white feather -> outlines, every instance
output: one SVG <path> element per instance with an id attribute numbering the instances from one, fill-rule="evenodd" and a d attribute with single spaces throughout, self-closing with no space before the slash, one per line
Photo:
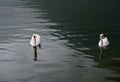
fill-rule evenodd
<path id="1" fill-rule="evenodd" d="M 40 35 L 36 34 L 33 34 L 30 41 L 30 45 L 34 47 L 34 46 L 38 46 L 40 43 Z M 36 40 L 34 40 L 34 36 L 36 36 Z M 35 41 L 36 41 L 36 42 L 35 43 Z"/>
<path id="2" fill-rule="evenodd" d="M 100 35 L 100 41 L 98 43 L 99 48 L 100 47 L 104 47 L 109 45 L 109 42 L 107 37 L 103 38 L 102 37 L 101 39 L 102 35 Z"/>

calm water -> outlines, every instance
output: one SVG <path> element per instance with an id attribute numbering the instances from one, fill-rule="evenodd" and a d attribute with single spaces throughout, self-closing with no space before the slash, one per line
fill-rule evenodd
<path id="1" fill-rule="evenodd" d="M 118 0 L 0 0 L 0 82 L 119 82 L 120 80 L 120 40 L 120 1 Z M 29 42 L 31 37 L 33 33 L 37 33 L 41 35 L 42 43 L 42 49 L 37 49 L 38 60 L 34 62 L 34 49 L 30 46 Z M 100 52 L 97 44 L 99 40 L 99 33 L 103 33 L 107 34 L 110 44 L 108 48 L 103 51 L 101 59 L 99 59 L 99 54 Z"/>

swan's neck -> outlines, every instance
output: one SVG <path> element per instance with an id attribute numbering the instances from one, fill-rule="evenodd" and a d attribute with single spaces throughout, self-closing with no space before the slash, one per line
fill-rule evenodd
<path id="1" fill-rule="evenodd" d="M 34 45 L 36 45 L 36 36 L 32 37 L 34 38 Z"/>

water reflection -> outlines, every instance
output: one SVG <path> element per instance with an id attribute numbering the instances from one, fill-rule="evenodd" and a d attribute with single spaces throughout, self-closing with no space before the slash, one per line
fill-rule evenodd
<path id="1" fill-rule="evenodd" d="M 103 51 L 107 49 L 107 47 L 99 47 L 99 60 L 103 59 L 102 58 Z"/>
<path id="2" fill-rule="evenodd" d="M 34 53 L 34 61 L 37 61 L 37 52 L 38 48 L 41 49 L 41 44 L 37 45 L 39 46 L 35 46 L 33 47 Z"/>
<path id="3" fill-rule="evenodd" d="M 100 51 L 99 56 L 99 60 L 101 60 L 102 56 L 103 48 L 101 46 L 99 49 Z"/>
<path id="4" fill-rule="evenodd" d="M 34 61 L 37 61 L 37 46 L 33 47 L 34 51 Z"/>

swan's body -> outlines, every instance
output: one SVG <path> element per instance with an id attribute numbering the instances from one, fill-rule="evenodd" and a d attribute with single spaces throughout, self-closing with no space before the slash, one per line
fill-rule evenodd
<path id="1" fill-rule="evenodd" d="M 34 47 L 37 46 L 39 46 L 41 44 L 40 39 L 40 35 L 36 34 L 33 34 L 30 41 L 30 45 Z"/>
<path id="2" fill-rule="evenodd" d="M 109 45 L 109 42 L 107 37 L 105 36 L 103 35 L 105 34 L 100 34 L 100 40 L 98 44 L 99 47 L 105 47 Z"/>

